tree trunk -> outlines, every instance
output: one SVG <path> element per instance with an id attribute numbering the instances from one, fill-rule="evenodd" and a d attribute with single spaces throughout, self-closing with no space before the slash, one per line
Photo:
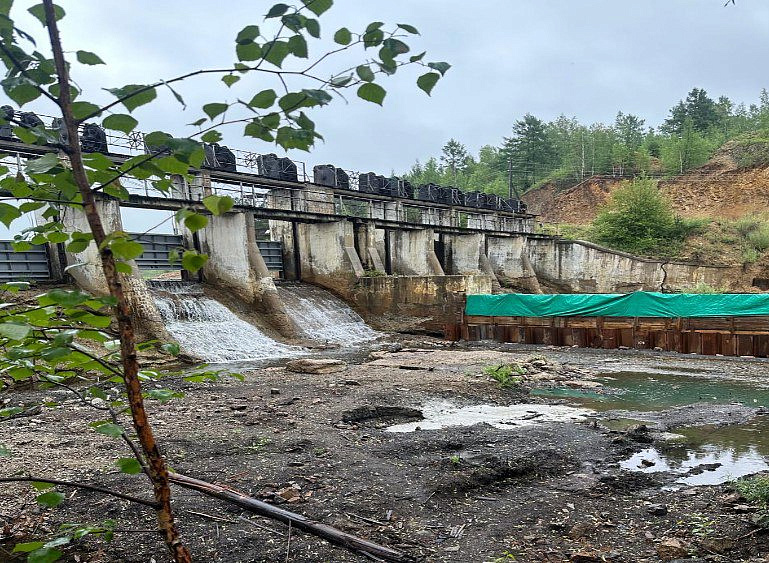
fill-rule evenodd
<path id="1" fill-rule="evenodd" d="M 99 249 L 104 273 L 111 295 L 116 299 L 115 314 L 118 321 L 124 382 L 134 426 L 147 463 L 148 475 L 153 485 L 155 499 L 158 504 L 157 515 L 160 529 L 175 561 L 182 563 L 191 562 L 190 554 L 181 542 L 174 520 L 170 502 L 170 491 L 167 467 L 156 442 L 144 407 L 141 386 L 138 376 L 139 366 L 136 351 L 136 341 L 132 315 L 116 267 L 116 261 L 109 247 L 102 245 L 106 236 L 83 163 L 79 144 L 78 123 L 73 116 L 67 65 L 64 57 L 52 0 L 43 0 L 47 26 L 56 67 L 60 94 L 58 100 L 69 138 L 68 150 L 73 176 L 83 200 L 83 205 L 94 240 Z"/>

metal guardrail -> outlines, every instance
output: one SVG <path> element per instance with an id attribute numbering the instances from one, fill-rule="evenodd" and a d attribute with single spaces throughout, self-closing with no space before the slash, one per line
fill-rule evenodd
<path id="1" fill-rule="evenodd" d="M 11 241 L 0 241 L 0 282 L 15 281 L 46 280 L 51 279 L 51 271 L 48 254 L 45 246 L 38 246 L 26 251 L 16 252 L 11 245 Z"/>
<path id="2" fill-rule="evenodd" d="M 284 268 L 283 263 L 282 243 L 279 241 L 257 241 L 257 245 L 262 256 L 267 266 L 268 270 L 282 272 Z"/>

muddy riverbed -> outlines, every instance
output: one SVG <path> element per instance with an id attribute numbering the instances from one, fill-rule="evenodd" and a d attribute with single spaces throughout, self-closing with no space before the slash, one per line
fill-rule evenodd
<path id="1" fill-rule="evenodd" d="M 151 403 L 155 429 L 173 467 L 181 473 L 227 485 L 428 561 L 487 562 L 525 561 L 657 561 L 661 558 L 710 561 L 763 561 L 769 547 L 769 537 L 751 523 L 757 511 L 735 495 L 729 482 L 736 477 L 768 469 L 769 380 L 766 361 L 556 348 L 463 346 L 422 339 L 372 353 L 346 353 L 347 370 L 324 375 L 295 373 L 277 365 L 242 370 L 246 381 L 172 385 L 185 396 L 165 404 Z M 145 496 L 150 492 L 141 476 L 121 475 L 113 464 L 120 444 L 86 428 L 99 414 L 68 400 L 62 406 L 0 423 L 0 442 L 12 449 L 13 457 L 0 458 L 1 476 L 23 472 L 100 484 Z M 115 520 L 118 531 L 111 543 L 86 538 L 66 549 L 66 561 L 165 561 L 163 544 L 152 531 L 154 516 L 147 509 L 93 493 L 63 489 L 68 498 L 56 510 L 37 507 L 29 485 L 0 485 L 0 561 L 15 543 L 52 535 L 61 523 Z M 186 490 L 173 490 L 182 534 L 200 562 L 342 562 L 367 560 L 303 533 L 289 532 L 287 527 Z M 0 399 L 16 406 L 45 397 L 59 402 L 65 397 L 56 390 L 4 392 Z M 525 366 L 504 386 L 483 371 L 501 363 Z"/>

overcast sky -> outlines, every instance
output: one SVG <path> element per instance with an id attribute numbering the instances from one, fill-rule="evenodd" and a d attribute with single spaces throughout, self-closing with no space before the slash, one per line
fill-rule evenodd
<path id="1" fill-rule="evenodd" d="M 405 69 L 381 83 L 389 90 L 383 108 L 351 97 L 349 104 L 341 100 L 311 114 L 325 140 L 310 153 L 291 155 L 311 164 L 331 162 L 348 169 L 386 173 L 406 171 L 416 159 L 425 160 L 453 136 L 474 153 L 484 144 L 498 144 L 517 118 L 528 112 L 548 121 L 562 113 L 585 122 L 612 122 L 618 110 L 639 115 L 650 125 L 659 125 L 671 107 L 694 86 L 706 89 L 713 98 L 723 94 L 738 102 L 755 103 L 761 89 L 769 84 L 766 62 L 769 58 L 769 3 L 765 0 L 737 0 L 737 5 L 725 7 L 722 0 L 335 0 L 334 7 L 320 18 L 325 39 L 342 25 L 358 31 L 372 20 L 416 25 L 422 35 L 409 40 L 413 52 L 429 51 L 426 60 L 451 62 L 452 67 L 428 98 L 414 83 L 420 69 Z M 234 62 L 234 37 L 245 24 L 262 24 L 263 15 L 273 2 L 178 0 L 59 1 L 68 13 L 61 27 L 65 50 L 93 50 L 107 62 L 107 66 L 73 67 L 73 75 L 91 101 L 108 101 L 111 96 L 98 89 L 172 77 L 190 70 L 225 66 Z M 200 105 L 212 101 L 235 101 L 264 88 L 279 87 L 269 76 L 245 79 L 229 91 L 216 77 L 192 78 L 178 88 L 189 105 L 185 112 L 168 93 L 161 93 L 157 102 L 136 112 L 142 130 L 162 129 L 179 134 L 193 132 L 185 125 L 201 116 Z M 226 145 L 256 152 L 281 152 L 267 144 L 240 136 L 237 128 L 224 131 Z M 44 41 L 41 25 L 25 12 L 34 2 L 17 2 L 17 23 Z M 311 44 L 311 57 L 324 53 L 329 43 Z M 321 69 L 327 74 L 352 60 L 342 59 Z M 31 108 L 47 114 L 53 109 L 37 101 Z"/>

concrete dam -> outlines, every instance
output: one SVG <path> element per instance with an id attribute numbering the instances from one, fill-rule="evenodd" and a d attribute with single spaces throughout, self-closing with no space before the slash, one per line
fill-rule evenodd
<path id="1" fill-rule="evenodd" d="M 149 181 L 127 176 L 120 181 L 130 196 L 123 201 L 100 193 L 98 202 L 104 223 L 110 231 L 122 231 L 121 207 L 173 211 L 187 207 L 206 213 L 201 198 L 211 194 L 231 196 L 236 204 L 227 214 L 209 217 L 208 225 L 195 234 L 178 225 L 176 235 L 136 235 L 146 248 L 124 280 L 131 303 L 141 318 L 141 331 L 147 336 L 173 340 L 210 362 L 294 355 L 300 340 L 341 344 L 367 341 L 376 337 L 376 329 L 440 333 L 460 316 L 465 295 L 505 292 L 624 292 L 638 290 L 677 291 L 702 283 L 728 288 L 739 274 L 733 268 L 648 260 L 581 242 L 535 233 L 535 218 L 518 201 L 431 185 L 412 187 L 400 180 L 371 173 L 359 174 L 328 165 L 316 166 L 310 178 L 305 165 L 285 158 L 209 147 L 206 164 L 187 178 L 175 175 L 170 193 L 158 192 Z M 6 243 L 0 278 L 60 281 L 68 277 L 86 291 L 104 295 L 106 288 L 94 243 L 80 253 L 67 253 L 60 243 L 14 254 Z M 192 248 L 209 256 L 207 264 L 184 284 L 145 282 L 142 270 L 173 268 L 168 261 L 169 252 Z M 20 174 L 25 160 L 55 149 L 0 138 L 0 149 L 9 156 L 2 162 Z M 128 137 L 105 135 L 105 145 L 115 163 L 148 151 L 137 132 Z M 79 209 L 65 208 L 61 221 L 70 232 L 87 230 L 85 218 Z M 215 327 L 217 338 L 230 342 L 215 354 L 205 347 Z M 226 295 L 225 304 L 209 294 Z"/>

